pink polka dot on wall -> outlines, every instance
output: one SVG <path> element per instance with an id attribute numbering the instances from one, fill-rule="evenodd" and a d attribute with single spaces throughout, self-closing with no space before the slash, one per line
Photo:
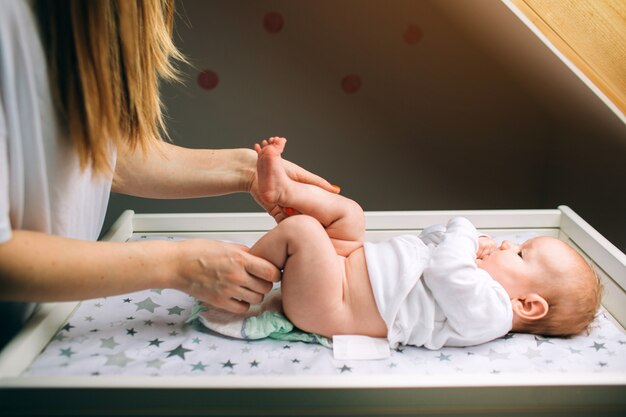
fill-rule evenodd
<path id="1" fill-rule="evenodd" d="M 216 72 L 211 70 L 207 69 L 202 71 L 198 75 L 197 82 L 200 87 L 205 90 L 212 90 L 216 88 L 219 82 L 219 78 Z"/>
<path id="2" fill-rule="evenodd" d="M 344 77 L 341 81 L 341 87 L 343 91 L 349 94 L 357 92 L 361 88 L 362 84 L 361 78 L 357 75 L 351 74 Z"/>
<path id="3" fill-rule="evenodd" d="M 263 21 L 263 26 L 266 31 L 271 34 L 277 33 L 281 31 L 284 25 L 284 21 L 283 17 L 280 13 L 274 12 L 269 12 L 264 15 Z"/>
<path id="4" fill-rule="evenodd" d="M 403 35 L 404 40 L 407 44 L 412 45 L 417 44 L 423 38 L 423 33 L 421 29 L 417 26 L 413 24 L 409 24 Z"/>

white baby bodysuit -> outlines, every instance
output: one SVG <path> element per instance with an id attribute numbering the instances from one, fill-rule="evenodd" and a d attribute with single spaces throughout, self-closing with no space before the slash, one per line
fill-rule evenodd
<path id="1" fill-rule="evenodd" d="M 381 315 L 388 327 L 388 339 L 391 346 L 396 347 L 400 344 L 422 346 L 431 349 L 438 349 L 444 346 L 466 346 L 479 344 L 501 337 L 512 329 L 512 305 L 506 290 L 485 271 L 477 267 L 475 260 L 478 247 L 478 234 L 474 226 L 465 218 L 457 217 L 449 221 L 447 225 L 437 225 L 427 228 L 419 235 L 402 235 L 380 243 L 365 242 L 365 255 L 372 288 Z"/>

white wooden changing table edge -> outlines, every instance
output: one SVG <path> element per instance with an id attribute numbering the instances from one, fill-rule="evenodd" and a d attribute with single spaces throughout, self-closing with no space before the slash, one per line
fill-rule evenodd
<path id="1" fill-rule="evenodd" d="M 50 392 L 73 398 L 79 404 L 97 406 L 102 413 L 117 410 L 108 397 L 113 394 L 130 401 L 131 393 L 141 391 L 142 396 L 179 403 L 179 408 L 164 408 L 158 413 L 182 415 L 186 412 L 202 410 L 203 414 L 281 415 L 289 409 L 294 415 L 303 410 L 297 405 L 308 404 L 312 412 L 336 413 L 343 415 L 413 414 L 418 409 L 454 413 L 468 411 L 483 415 L 489 412 L 500 414 L 509 411 L 533 414 L 566 410 L 588 413 L 601 412 L 618 415 L 626 410 L 626 374 L 544 374 L 436 376 L 416 378 L 409 376 L 320 376 L 144 377 L 28 377 L 20 376 L 79 303 L 58 303 L 45 305 L 22 332 L 0 354 L 0 411 L 5 405 L 31 398 L 52 398 Z M 452 216 L 467 216 L 479 229 L 489 232 L 531 230 L 554 235 L 573 244 L 592 260 L 609 294 L 605 294 L 604 306 L 623 327 L 626 322 L 626 256 L 565 205 L 553 210 L 480 210 L 460 211 L 366 212 L 368 233 L 381 238 L 400 231 L 419 230 L 433 223 L 444 222 Z M 127 210 L 102 240 L 125 241 L 134 234 L 168 234 L 185 236 L 200 231 L 210 231 L 211 236 L 222 238 L 244 231 L 259 235 L 273 226 L 273 220 L 264 213 L 162 214 L 137 214 Z M 138 400 L 133 403 L 124 402 L 124 409 L 133 414 L 151 413 L 145 400 Z M 51 413 L 67 409 L 67 400 L 53 399 L 49 405 Z M 270 400 L 281 394 L 284 407 L 270 404 Z M 257 409 L 241 403 L 243 395 L 249 403 L 257 402 Z M 400 406 L 384 406 L 392 396 Z M 79 400 L 88 393 L 92 401 Z"/>

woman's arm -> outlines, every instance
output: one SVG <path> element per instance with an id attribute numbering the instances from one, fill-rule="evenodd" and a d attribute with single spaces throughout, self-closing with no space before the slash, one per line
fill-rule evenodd
<path id="1" fill-rule="evenodd" d="M 139 149 L 132 151 L 122 148 L 118 149 L 118 158 L 113 181 L 113 192 L 149 198 L 191 198 L 212 196 L 240 192 L 250 192 L 257 202 L 261 202 L 258 197 L 256 171 L 257 153 L 251 149 L 219 149 L 221 150 L 183 148 L 163 141 L 160 147 L 150 148 L 145 154 Z M 311 173 L 288 161 L 284 161 L 287 174 L 296 181 L 314 185 L 336 193 L 339 189 L 318 176 Z M 263 207 L 269 212 L 272 207 Z"/>
<path id="2" fill-rule="evenodd" d="M 14 230 L 11 240 L 0 244 L 0 299 L 18 301 L 56 301 L 94 298 L 130 292 L 150 288 L 171 288 L 178 289 L 220 308 L 235 312 L 245 312 L 251 303 L 258 303 L 280 277 L 279 271 L 269 262 L 248 254 L 246 249 L 238 245 L 198 239 L 179 242 L 149 241 L 124 243 L 84 241 L 53 236 L 37 232 Z"/>
<path id="3" fill-rule="evenodd" d="M 250 149 L 229 149 L 217 150 L 184 148 L 164 142 L 150 149 L 144 154 L 139 148 L 134 151 L 123 148 L 118 149 L 118 156 L 113 183 L 113 192 L 149 198 L 193 198 L 248 191 L 256 172 L 256 153 Z"/>

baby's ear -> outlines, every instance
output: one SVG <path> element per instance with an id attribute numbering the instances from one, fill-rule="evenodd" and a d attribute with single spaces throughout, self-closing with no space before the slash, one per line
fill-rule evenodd
<path id="1" fill-rule="evenodd" d="M 547 301 L 542 297 L 535 293 L 527 295 L 525 298 L 517 298 L 512 300 L 513 311 L 522 321 L 527 322 L 535 321 L 541 319 L 547 315 L 549 308 Z"/>

